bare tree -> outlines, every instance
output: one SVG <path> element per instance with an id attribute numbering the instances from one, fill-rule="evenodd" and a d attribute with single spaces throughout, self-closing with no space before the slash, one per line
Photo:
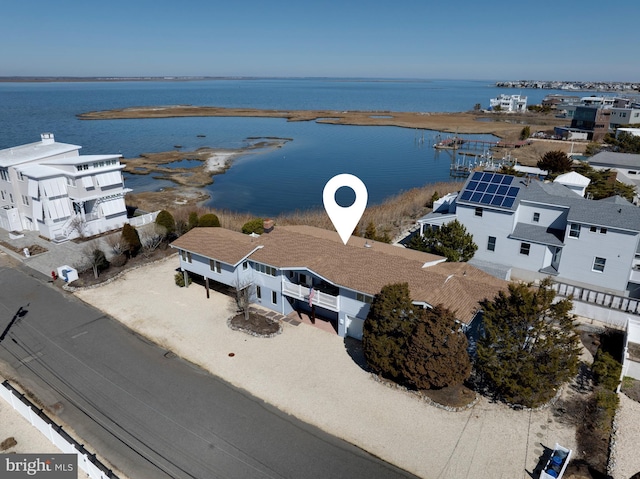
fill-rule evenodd
<path id="1" fill-rule="evenodd" d="M 92 268 L 96 280 L 99 276 L 99 272 L 109 267 L 109 263 L 104 252 L 98 247 L 98 243 L 94 241 L 90 242 L 92 243 L 87 244 L 83 250 L 84 257 L 88 266 Z"/>
<path id="2" fill-rule="evenodd" d="M 114 255 L 121 255 L 127 250 L 127 246 L 124 241 L 120 232 L 112 234 L 105 237 L 105 241 L 112 251 Z"/>
<path id="3" fill-rule="evenodd" d="M 151 255 L 157 248 L 161 246 L 166 236 L 166 228 L 159 225 L 154 224 L 149 227 L 140 230 L 139 234 L 142 247 L 142 253 L 145 257 Z"/>
<path id="4" fill-rule="evenodd" d="M 71 230 L 76 232 L 81 239 L 85 238 L 87 230 L 87 220 L 80 215 L 78 213 L 71 221 L 69 226 Z"/>
<path id="5" fill-rule="evenodd" d="M 255 286 L 253 282 L 237 282 L 234 284 L 235 292 L 235 297 L 237 305 L 239 311 L 243 312 L 245 321 L 249 322 L 249 311 L 250 305 L 254 302 L 255 294 Z"/>

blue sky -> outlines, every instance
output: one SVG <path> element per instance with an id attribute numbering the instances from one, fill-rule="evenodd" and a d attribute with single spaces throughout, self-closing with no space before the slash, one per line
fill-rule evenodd
<path id="1" fill-rule="evenodd" d="M 235 1 L 163 0 L 58 1 L 24 0 L 4 2 L 0 16 L 0 76 L 279 76 L 484 79 L 531 79 L 640 81 L 640 65 L 636 32 L 640 8 L 638 0 L 620 0 L 612 10 L 593 0 L 520 2 L 465 0 L 377 1 L 326 0 L 310 2 L 239 0 Z"/>

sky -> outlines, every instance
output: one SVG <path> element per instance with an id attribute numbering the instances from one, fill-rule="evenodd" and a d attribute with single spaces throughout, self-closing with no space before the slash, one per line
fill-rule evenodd
<path id="1" fill-rule="evenodd" d="M 637 23 L 640 18 L 640 1 L 621 0 L 613 4 L 592 0 L 539 0 L 535 2 L 447 0 L 318 0 L 314 1 L 250 0 L 154 0 L 82 0 L 23 0 L 4 2 L 0 13 L 0 76 L 237 76 L 401 78 L 448 79 L 625 81 L 640 82 L 640 54 L 637 39 Z"/>

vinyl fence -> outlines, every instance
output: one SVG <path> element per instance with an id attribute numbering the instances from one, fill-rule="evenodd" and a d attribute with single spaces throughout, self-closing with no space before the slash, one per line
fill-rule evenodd
<path id="1" fill-rule="evenodd" d="M 137 227 L 152 223 L 154 222 L 159 212 L 160 211 L 156 211 L 151 213 L 147 213 L 143 215 L 133 217 L 128 219 L 129 224 L 134 227 Z"/>
<path id="2" fill-rule="evenodd" d="M 89 475 L 90 479 L 118 479 L 118 476 L 109 469 L 100 461 L 67 433 L 41 410 L 35 406 L 31 401 L 18 391 L 5 380 L 0 387 L 0 396 L 25 418 L 31 424 L 39 430 L 45 437 L 63 453 L 71 454 L 75 452 L 78 456 L 78 467 Z"/>

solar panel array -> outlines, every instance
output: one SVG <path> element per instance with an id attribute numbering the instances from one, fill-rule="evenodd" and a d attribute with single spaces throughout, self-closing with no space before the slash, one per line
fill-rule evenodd
<path id="1" fill-rule="evenodd" d="M 511 186 L 515 177 L 507 175 L 482 172 L 475 172 L 463 191 L 460 196 L 460 200 L 487 206 L 507 208 L 511 208 L 514 203 L 519 191 L 519 186 Z"/>

